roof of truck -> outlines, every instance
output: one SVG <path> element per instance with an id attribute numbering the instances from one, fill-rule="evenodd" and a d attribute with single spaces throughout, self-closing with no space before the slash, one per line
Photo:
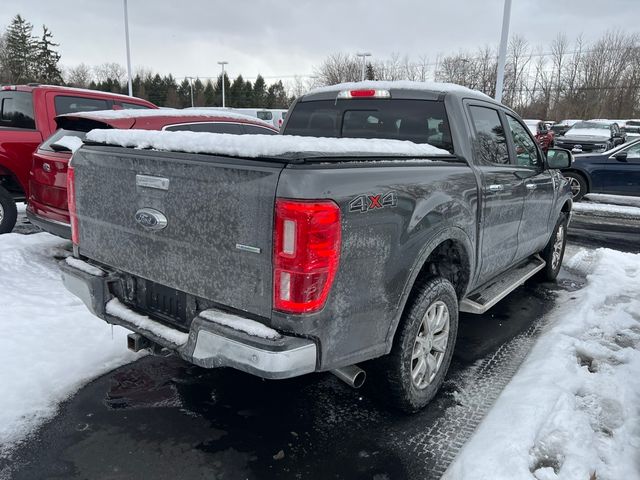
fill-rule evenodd
<path id="1" fill-rule="evenodd" d="M 188 120 L 204 121 L 203 116 L 208 120 L 222 121 L 229 120 L 254 124 L 274 129 L 273 123 L 263 121 L 253 116 L 223 109 L 196 109 L 190 108 L 182 110 L 152 109 L 147 110 L 139 109 L 105 110 L 66 114 L 62 116 L 79 117 L 101 121 L 148 118 L 163 118 L 180 120 L 180 124 Z"/>
<path id="2" fill-rule="evenodd" d="M 467 96 L 478 97 L 485 99 L 494 100 L 480 91 L 470 89 L 460 85 L 449 83 L 434 82 L 398 81 L 362 81 L 360 82 L 350 82 L 321 87 L 313 89 L 304 95 L 304 98 L 320 94 L 344 91 L 372 89 L 377 90 L 387 90 L 391 91 L 398 90 L 428 92 L 443 94 L 455 94 Z"/>

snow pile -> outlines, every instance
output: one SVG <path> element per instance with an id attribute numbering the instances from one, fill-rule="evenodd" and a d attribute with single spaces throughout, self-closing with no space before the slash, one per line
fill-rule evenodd
<path id="1" fill-rule="evenodd" d="M 149 148 L 157 150 L 215 154 L 250 158 L 265 157 L 273 157 L 290 153 L 310 153 L 336 156 L 353 154 L 358 155 L 365 154 L 383 156 L 451 156 L 448 151 L 426 144 L 418 144 L 408 141 L 380 139 L 326 138 L 279 135 L 241 135 L 180 131 L 112 130 L 97 129 L 89 132 L 86 137 L 87 141 L 96 142 L 126 147 Z"/>
<path id="2" fill-rule="evenodd" d="M 155 321 L 144 315 L 139 314 L 123 305 L 118 299 L 114 298 L 106 303 L 106 313 L 113 316 L 130 323 L 145 331 L 150 333 L 160 338 L 168 341 L 178 346 L 185 344 L 188 339 L 188 334 L 166 326 Z"/>
<path id="3" fill-rule="evenodd" d="M 611 195 L 609 194 L 599 194 L 591 193 L 586 195 L 583 199 L 598 203 L 602 203 L 609 204 L 625 206 L 633 206 L 640 207 L 640 197 L 636 196 Z"/>
<path id="4" fill-rule="evenodd" d="M 601 204 L 586 202 L 575 202 L 572 208 L 573 213 L 580 215 L 588 215 L 600 217 L 608 217 L 640 220 L 640 207 L 608 204 Z"/>
<path id="5" fill-rule="evenodd" d="M 226 109 L 221 109 L 213 108 L 211 109 L 186 109 L 182 110 L 138 109 L 106 110 L 83 112 L 80 114 L 69 114 L 69 116 L 79 116 L 101 120 L 135 119 L 139 118 L 160 117 L 176 118 L 185 117 L 221 117 L 231 119 L 243 120 L 273 128 L 273 124 L 261 120 L 255 117 Z"/>
<path id="6" fill-rule="evenodd" d="M 67 148 L 72 152 L 74 152 L 80 148 L 84 144 L 81 138 L 74 136 L 67 136 L 62 137 L 54 143 Z"/>
<path id="7" fill-rule="evenodd" d="M 565 263 L 567 269 L 587 274 L 587 284 L 581 291 L 560 293 L 559 307 L 551 313 L 550 325 L 537 342 L 520 370 L 502 393 L 489 414 L 443 478 L 448 479 L 503 480 L 579 480 L 630 480 L 640 478 L 640 286 L 640 256 L 606 249 L 590 250 L 581 249 Z"/>
<path id="8" fill-rule="evenodd" d="M 345 90 L 362 89 L 379 89 L 383 90 L 400 89 L 416 90 L 440 92 L 449 93 L 447 92 L 470 93 L 488 98 L 492 98 L 481 92 L 457 84 L 426 81 L 425 82 L 411 81 L 362 81 L 360 82 L 349 82 L 316 88 L 304 95 L 310 95 L 319 93 Z"/>
<path id="9" fill-rule="evenodd" d="M 71 243 L 45 233 L 30 235 L 8 234 L 0 236 L 0 360 L 0 455 L 7 452 L 15 442 L 20 441 L 41 423 L 54 415 L 58 404 L 70 396 L 82 385 L 96 377 L 136 358 L 126 347 L 126 330 L 119 327 L 112 328 L 103 321 L 90 314 L 82 302 L 66 290 L 62 284 L 55 254 L 61 257 L 70 253 L 63 248 Z"/>
<path id="10" fill-rule="evenodd" d="M 248 334 L 252 336 L 273 340 L 281 338 L 281 335 L 275 330 L 260 323 L 259 322 L 214 310 L 205 310 L 200 313 L 199 316 L 205 319 L 213 322 Z"/>

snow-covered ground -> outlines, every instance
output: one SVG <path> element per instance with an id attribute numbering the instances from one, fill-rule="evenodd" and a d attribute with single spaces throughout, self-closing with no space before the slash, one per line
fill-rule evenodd
<path id="1" fill-rule="evenodd" d="M 560 293 L 556 308 L 548 318 L 548 326 L 511 382 L 501 394 L 495 405 L 444 477 L 449 480 L 557 480 L 640 480 L 640 255 L 606 249 L 570 251 L 565 267 L 587 275 L 587 284 L 581 291 Z"/>
<path id="2" fill-rule="evenodd" d="M 66 291 L 61 282 L 56 257 L 68 256 L 68 242 L 45 233 L 31 235 L 9 234 L 0 236 L 0 365 L 0 455 L 8 452 L 15 443 L 21 441 L 40 424 L 55 414 L 58 404 L 91 379 L 138 357 L 126 349 L 126 330 L 119 327 L 112 328 L 91 315 L 78 299 Z"/>
<path id="3" fill-rule="evenodd" d="M 623 205 L 608 203 L 580 202 L 576 202 L 573 206 L 573 213 L 577 215 L 587 215 L 597 217 L 603 217 L 621 219 L 640 220 L 640 207 L 637 206 Z"/>
<path id="4" fill-rule="evenodd" d="M 640 196 L 625 196 L 619 195 L 597 194 L 588 194 L 583 198 L 588 201 L 600 203 L 627 206 L 631 206 L 640 207 Z"/>

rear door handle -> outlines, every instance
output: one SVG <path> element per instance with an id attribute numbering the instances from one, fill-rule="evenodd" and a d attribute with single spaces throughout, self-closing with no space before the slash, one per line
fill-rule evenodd
<path id="1" fill-rule="evenodd" d="M 538 186 L 534 183 L 528 183 L 527 185 L 526 183 L 526 188 L 531 191 L 535 190 L 537 187 Z"/>
<path id="2" fill-rule="evenodd" d="M 504 185 L 500 184 L 491 184 L 493 185 L 489 185 L 488 190 L 491 192 L 499 192 L 504 191 Z"/>

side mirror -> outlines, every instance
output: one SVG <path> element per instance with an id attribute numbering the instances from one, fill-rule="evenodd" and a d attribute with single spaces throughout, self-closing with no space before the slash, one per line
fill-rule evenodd
<path id="1" fill-rule="evenodd" d="M 569 168 L 573 161 L 573 155 L 569 150 L 556 148 L 550 148 L 547 152 L 547 167 L 550 169 L 560 169 Z"/>
<path id="2" fill-rule="evenodd" d="M 626 151 L 620 151 L 622 152 L 617 152 L 614 156 L 615 159 L 622 162 L 626 162 L 627 160 L 627 155 L 628 155 Z"/>

